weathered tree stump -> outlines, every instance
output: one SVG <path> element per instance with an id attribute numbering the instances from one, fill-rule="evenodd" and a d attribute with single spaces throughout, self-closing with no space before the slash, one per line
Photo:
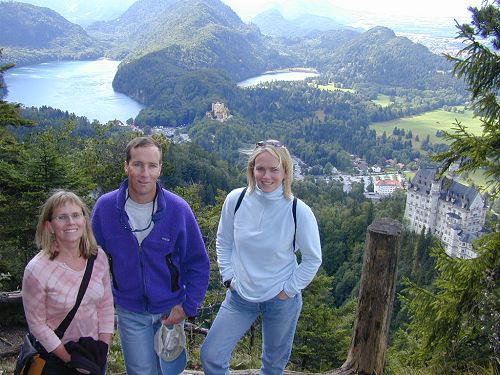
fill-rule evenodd
<path id="1" fill-rule="evenodd" d="M 368 228 L 362 275 L 360 282 L 359 298 L 356 319 L 354 324 L 351 345 L 347 359 L 340 369 L 327 373 L 333 375 L 365 374 L 379 375 L 383 372 L 389 329 L 393 306 L 400 246 L 400 238 L 402 227 L 400 222 L 385 218 L 373 222 Z"/>

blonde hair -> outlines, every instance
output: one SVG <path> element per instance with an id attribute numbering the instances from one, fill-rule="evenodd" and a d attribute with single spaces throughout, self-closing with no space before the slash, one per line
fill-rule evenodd
<path id="1" fill-rule="evenodd" d="M 263 142 L 258 142 L 264 144 L 261 146 L 257 145 L 253 150 L 248 150 L 244 153 L 248 154 L 249 158 L 246 171 L 248 187 L 250 192 L 254 191 L 256 187 L 256 181 L 253 170 L 255 165 L 255 160 L 257 156 L 264 152 L 268 152 L 279 161 L 280 167 L 284 169 L 284 179 L 282 183 L 283 184 L 284 194 L 285 198 L 292 200 L 293 196 L 291 189 L 293 178 L 293 160 L 287 148 L 279 142 L 275 140 L 270 140 Z M 272 145 L 277 143 L 279 146 Z"/>
<path id="2" fill-rule="evenodd" d="M 38 220 L 35 237 L 35 241 L 37 246 L 43 253 L 48 254 L 51 260 L 55 259 L 59 253 L 54 249 L 53 244 L 55 237 L 48 229 L 46 223 L 52 220 L 52 215 L 57 208 L 68 202 L 78 205 L 82 210 L 85 221 L 85 228 L 79 244 L 80 256 L 86 259 L 97 253 L 97 243 L 93 234 L 90 222 L 89 210 L 85 204 L 75 193 L 63 190 L 55 190 L 41 207 L 40 214 Z"/>

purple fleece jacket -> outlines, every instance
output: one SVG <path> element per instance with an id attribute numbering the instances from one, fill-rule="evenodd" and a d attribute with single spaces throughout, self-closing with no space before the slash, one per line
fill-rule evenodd
<path id="1" fill-rule="evenodd" d="M 92 225 L 97 242 L 108 255 L 112 274 L 112 285 L 114 300 L 117 305 L 134 312 L 162 313 L 181 302 L 187 316 L 195 316 L 198 308 L 202 302 L 208 286 L 210 267 L 209 260 L 198 224 L 188 204 L 180 197 L 164 189 L 158 183 L 157 210 L 153 217 L 154 226 L 151 232 L 140 245 L 131 230 L 125 208 L 126 194 L 128 183 L 127 178 L 118 189 L 105 194 L 98 199 L 94 207 L 92 217 Z"/>

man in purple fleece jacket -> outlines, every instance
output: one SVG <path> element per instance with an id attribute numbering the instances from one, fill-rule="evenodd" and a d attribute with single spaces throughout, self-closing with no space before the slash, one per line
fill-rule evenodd
<path id="1" fill-rule="evenodd" d="M 154 337 L 162 323 L 168 325 L 183 323 L 186 317 L 195 316 L 202 302 L 208 286 L 210 267 L 209 260 L 197 222 L 190 207 L 183 199 L 161 187 L 158 182 L 162 165 L 162 152 L 160 144 L 150 137 L 137 137 L 127 145 L 126 152 L 125 172 L 128 177 L 117 190 L 105 194 L 98 199 L 93 210 L 92 224 L 97 242 L 109 256 L 114 300 L 116 305 L 117 323 L 128 375 L 168 375 L 181 373 L 185 367 L 187 358 L 185 349 L 176 359 L 167 362 L 157 355 L 154 349 Z"/>

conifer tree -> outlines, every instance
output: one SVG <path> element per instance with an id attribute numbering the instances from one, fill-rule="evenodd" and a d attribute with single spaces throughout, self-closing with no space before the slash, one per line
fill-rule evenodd
<path id="1" fill-rule="evenodd" d="M 467 45 L 461 50 L 457 56 L 447 55 L 448 59 L 454 63 L 454 71 L 459 77 L 463 77 L 471 94 L 471 106 L 482 121 L 482 135 L 474 135 L 468 131 L 466 125 L 457 121 L 454 125 L 453 132 L 445 132 L 444 138 L 451 142 L 449 150 L 434 156 L 435 160 L 442 162 L 444 173 L 453 163 L 459 163 L 458 173 L 467 172 L 484 169 L 494 196 L 499 193 L 500 170 L 500 106 L 499 100 L 500 80 L 500 0 L 485 1 L 482 8 L 468 7 L 472 14 L 472 20 L 470 24 L 457 24 L 458 32 L 457 38 L 462 39 Z"/>
<path id="2" fill-rule="evenodd" d="M 407 342 L 399 352 L 408 367 L 427 367 L 431 374 L 480 373 L 500 374 L 500 317 L 498 305 L 499 288 L 497 284 L 500 272 L 500 231 L 483 236 L 472 244 L 479 257 L 472 259 L 450 258 L 441 247 L 433 249 L 438 275 L 429 289 L 408 281 L 408 288 L 403 291 L 403 306 L 411 318 L 405 337 L 397 343 Z M 443 163 L 443 173 L 453 163 L 460 162 L 459 174 L 484 168 L 494 193 L 498 195 L 500 180 L 500 108 L 499 104 L 500 74 L 500 0 L 486 1 L 480 9 L 471 7 L 472 19 L 471 24 L 457 25 L 460 37 L 469 42 L 457 57 L 448 56 L 455 64 L 455 72 L 467 82 L 471 95 L 472 105 L 483 124 L 483 132 L 479 137 L 469 133 L 464 125 L 455 123 L 454 133 L 446 132 L 444 137 L 451 142 L 449 150 L 433 157 Z"/>
<path id="3" fill-rule="evenodd" d="M 475 249 L 479 256 L 473 259 L 450 258 L 441 247 L 433 249 L 438 275 L 430 288 L 421 287 L 414 283 L 407 281 L 409 287 L 403 291 L 403 307 L 410 317 L 408 334 L 405 338 L 408 353 L 405 359 L 410 367 L 428 367 L 431 374 L 451 374 L 462 373 L 474 369 L 494 370 L 496 375 L 500 369 L 499 352 L 500 316 L 498 306 L 498 297 L 499 289 L 497 284 L 500 267 L 500 233 L 494 233 L 482 237 L 476 244 Z"/>

